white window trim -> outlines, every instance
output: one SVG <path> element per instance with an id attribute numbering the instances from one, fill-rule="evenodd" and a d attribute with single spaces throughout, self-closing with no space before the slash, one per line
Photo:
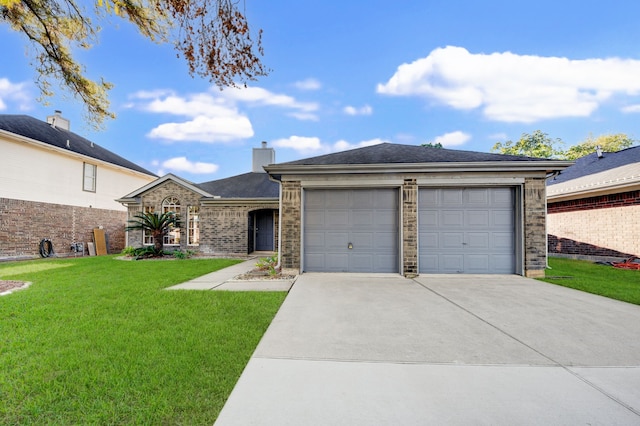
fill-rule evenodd
<path id="1" fill-rule="evenodd" d="M 83 183 L 82 185 L 83 191 L 95 193 L 97 184 L 97 165 L 85 162 L 83 165 Z M 92 171 L 92 176 L 87 175 L 87 171 L 88 167 L 90 167 Z M 87 185 L 90 180 L 92 184 L 90 188 L 91 189 L 87 189 Z"/>

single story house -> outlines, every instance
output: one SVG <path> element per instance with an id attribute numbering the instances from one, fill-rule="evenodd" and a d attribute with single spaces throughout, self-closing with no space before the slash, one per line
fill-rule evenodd
<path id="1" fill-rule="evenodd" d="M 595 260 L 608 260 L 640 256 L 640 145 L 615 152 L 596 152 L 578 159 L 574 165 L 548 179 L 547 186 L 549 253 L 553 255 L 574 257 Z"/>
<path id="2" fill-rule="evenodd" d="M 406 276 L 435 273 L 490 274 L 518 274 L 530 277 L 544 277 L 546 265 L 546 177 L 573 164 L 565 161 L 387 143 L 295 161 L 265 166 L 269 175 L 280 183 L 279 253 L 281 266 L 303 272 L 350 272 L 399 273 Z"/>
<path id="3" fill-rule="evenodd" d="M 181 216 L 181 226 L 172 229 L 164 238 L 165 249 L 191 250 L 206 254 L 223 255 L 245 255 L 249 253 L 262 251 L 269 252 L 275 251 L 278 245 L 279 201 L 279 184 L 271 179 L 262 166 L 275 162 L 275 151 L 263 141 L 261 148 L 253 148 L 253 166 L 251 172 L 223 179 L 196 184 L 171 174 L 166 175 L 153 181 L 118 199 L 128 210 L 130 219 L 138 212 L 163 212 L 172 211 Z M 127 231 L 127 246 L 138 247 L 153 244 L 153 237 L 140 230 Z"/>
<path id="4" fill-rule="evenodd" d="M 107 251 L 113 253 L 120 252 L 124 246 L 127 211 L 115 198 L 158 178 L 155 174 L 71 131 L 69 121 L 57 111 L 44 121 L 30 116 L 5 114 L 0 115 L 0 150 L 3 162 L 0 172 L 0 260 L 39 257 L 40 242 L 44 239 L 49 239 L 57 256 L 80 255 L 79 248 L 87 252 L 87 242 L 93 241 L 93 229 L 102 228 L 106 235 Z"/>

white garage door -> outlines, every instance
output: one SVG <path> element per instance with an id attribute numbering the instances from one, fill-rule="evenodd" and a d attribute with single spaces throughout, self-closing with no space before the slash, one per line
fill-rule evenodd
<path id="1" fill-rule="evenodd" d="M 315 189 L 304 191 L 304 249 L 303 270 L 309 272 L 398 272 L 399 255 L 398 244 L 398 189 Z"/>
<path id="2" fill-rule="evenodd" d="M 424 273 L 468 273 L 472 274 L 495 273 L 514 273 L 516 254 L 515 249 L 514 192 L 513 188 L 462 188 L 428 189 L 424 188 L 419 190 L 419 272 Z"/>

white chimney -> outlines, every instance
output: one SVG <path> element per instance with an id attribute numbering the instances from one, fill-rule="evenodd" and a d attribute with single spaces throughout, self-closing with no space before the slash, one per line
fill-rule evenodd
<path id="1" fill-rule="evenodd" d="M 275 163 L 275 152 L 273 148 L 267 147 L 267 142 L 263 141 L 261 144 L 261 148 L 253 148 L 253 159 L 252 172 L 257 173 L 266 173 L 262 166 L 264 166 Z"/>
<path id="2" fill-rule="evenodd" d="M 62 116 L 61 110 L 55 110 L 53 115 L 48 116 L 46 121 L 54 128 L 66 130 L 70 130 L 70 121 Z"/>

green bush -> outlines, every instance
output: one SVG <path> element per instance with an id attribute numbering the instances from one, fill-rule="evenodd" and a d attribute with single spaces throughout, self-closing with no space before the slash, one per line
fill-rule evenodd
<path id="1" fill-rule="evenodd" d="M 276 268 L 278 261 L 278 255 L 276 252 L 273 256 L 262 258 L 260 258 L 256 264 L 256 267 L 260 270 L 267 271 L 271 275 L 277 275 L 278 271 Z"/>

